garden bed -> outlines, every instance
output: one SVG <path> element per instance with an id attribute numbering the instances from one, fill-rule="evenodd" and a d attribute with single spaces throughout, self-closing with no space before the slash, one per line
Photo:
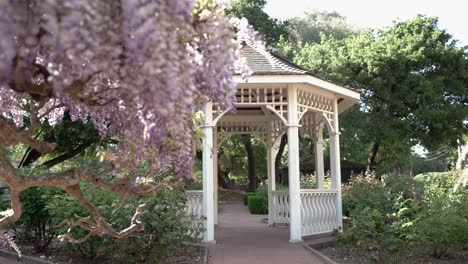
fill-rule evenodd
<path id="1" fill-rule="evenodd" d="M 84 258 L 77 252 L 61 246 L 58 244 L 54 244 L 49 249 L 49 255 L 45 258 L 41 259 L 51 263 L 60 264 L 67 264 L 71 263 L 78 264 L 90 264 L 99 263 L 103 264 L 130 263 L 126 260 L 122 259 L 114 259 L 103 256 L 99 256 L 92 260 L 86 259 Z M 205 253 L 206 248 L 201 246 L 188 246 L 171 251 L 169 255 L 165 257 L 161 260 L 160 264 L 199 264 L 204 263 Z M 32 246 L 20 245 L 20 249 L 23 255 L 35 258 L 40 259 L 40 254 L 35 251 Z M 4 250 L 13 251 L 11 248 L 4 248 Z M 15 256 L 13 259 L 17 259 Z"/>
<path id="2" fill-rule="evenodd" d="M 398 263 L 413 264 L 427 263 L 436 264 L 464 264 L 468 263 L 468 250 L 450 250 L 448 256 L 441 258 L 435 258 L 428 255 L 427 252 L 413 252 L 399 260 L 395 261 Z M 350 252 L 344 248 L 334 247 L 329 247 L 327 248 L 319 249 L 318 251 L 330 259 L 334 261 L 339 264 L 354 264 L 373 263 L 377 263 L 369 258 L 369 255 L 357 252 Z"/>

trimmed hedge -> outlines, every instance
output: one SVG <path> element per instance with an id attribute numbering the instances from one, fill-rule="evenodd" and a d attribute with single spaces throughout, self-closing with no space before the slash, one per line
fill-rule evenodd
<path id="1" fill-rule="evenodd" d="M 249 195 L 247 198 L 248 207 L 251 214 L 267 214 L 267 202 L 264 196 Z"/>
<path id="2" fill-rule="evenodd" d="M 243 199 L 244 205 L 248 206 L 246 205 L 248 205 L 248 200 L 247 200 L 249 196 L 253 196 L 258 195 L 254 192 L 247 192 L 243 194 Z"/>

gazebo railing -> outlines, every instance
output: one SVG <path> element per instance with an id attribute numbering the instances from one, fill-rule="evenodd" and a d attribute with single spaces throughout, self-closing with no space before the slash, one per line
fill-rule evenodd
<path id="1" fill-rule="evenodd" d="M 203 191 L 199 190 L 189 190 L 191 191 L 186 191 L 186 199 L 187 197 L 186 206 L 186 212 L 188 215 L 192 215 L 197 216 L 200 218 L 202 217 L 203 209 Z"/>
<path id="2" fill-rule="evenodd" d="M 304 236 L 330 232 L 338 228 L 337 217 L 336 199 L 337 191 L 335 190 L 321 189 L 302 189 L 300 192 L 301 204 L 302 236 Z M 278 190 L 273 192 L 273 223 L 278 224 L 285 223 L 289 223 L 289 190 Z"/>
<path id="3" fill-rule="evenodd" d="M 302 236 L 331 232 L 338 228 L 337 217 L 337 212 L 336 201 L 337 191 L 328 189 L 300 189 L 301 204 Z M 276 190 L 272 192 L 273 206 L 273 223 L 278 224 L 285 224 L 290 222 L 289 211 L 290 211 L 289 202 L 289 190 Z M 199 224 L 202 218 L 203 210 L 203 191 L 199 190 L 195 191 L 186 191 L 187 199 L 187 213 L 196 216 L 199 220 L 195 224 Z"/>
<path id="4" fill-rule="evenodd" d="M 199 190 L 192 190 L 190 191 L 186 191 L 186 211 L 187 215 L 189 215 L 193 216 L 192 223 L 193 227 L 198 226 L 199 226 L 203 218 L 202 219 L 203 213 L 203 191 Z"/>

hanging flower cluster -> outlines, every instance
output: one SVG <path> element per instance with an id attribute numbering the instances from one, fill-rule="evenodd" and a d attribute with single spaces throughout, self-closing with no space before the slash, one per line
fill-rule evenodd
<path id="1" fill-rule="evenodd" d="M 185 160 L 177 168 L 178 175 L 189 175 L 192 167 L 192 121 L 189 114 L 209 100 L 233 108 L 235 97 L 235 85 L 232 78 L 236 61 L 238 44 L 231 26 L 220 9 L 206 5 L 202 6 L 193 0 L 109 1 L 77 0 L 69 1 L 47 0 L 0 1 L 0 11 L 3 15 L 0 19 L 0 115 L 11 118 L 18 127 L 22 127 L 23 117 L 30 109 L 25 109 L 22 100 L 31 99 L 40 121 L 47 119 L 52 125 L 61 120 L 64 110 L 69 110 L 73 120 L 80 119 L 86 120 L 90 116 L 103 136 L 110 133 L 118 138 L 118 166 L 128 168 L 144 160 L 149 161 L 155 170 L 168 170 L 174 161 Z"/>
<path id="2" fill-rule="evenodd" d="M 194 128 L 192 114 L 209 101 L 226 108 L 234 108 L 236 87 L 231 76 L 241 67 L 238 58 L 240 45 L 232 26 L 218 7 L 210 1 L 184 0 L 123 0 L 117 1 L 73 0 L 0 0 L 0 108 L 0 148 L 23 143 L 43 154 L 53 150 L 56 145 L 36 139 L 38 127 L 44 122 L 54 125 L 62 120 L 65 110 L 73 120 L 92 120 L 102 137 L 111 136 L 118 141 L 115 151 L 103 153 L 101 157 L 112 162 L 111 172 L 92 173 L 83 167 L 61 172 L 22 177 L 0 150 L 0 178 L 11 190 L 12 211 L 0 220 L 0 226 L 18 220 L 21 210 L 19 195 L 21 191 L 36 186 L 53 186 L 61 188 L 78 199 L 91 214 L 92 219 L 67 219 L 64 224 L 81 227 L 89 231 L 88 237 L 93 234 L 121 237 L 142 229 L 140 219 L 143 209 L 139 206 L 128 229 L 117 232 L 100 216 L 99 210 L 86 200 L 79 187 L 80 180 L 86 180 L 98 186 L 123 195 L 140 195 L 154 191 L 151 179 L 136 173 L 139 166 L 144 162 L 151 168 L 150 177 L 160 172 L 173 171 L 177 177 L 188 177 L 193 167 Z M 114 180 L 106 181 L 103 176 L 113 172 Z"/>

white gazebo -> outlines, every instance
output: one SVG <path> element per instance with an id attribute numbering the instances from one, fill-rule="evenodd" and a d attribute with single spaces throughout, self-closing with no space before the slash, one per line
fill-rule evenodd
<path id="1" fill-rule="evenodd" d="M 237 83 L 237 110 L 234 114 L 227 109 L 222 109 L 211 103 L 207 103 L 204 109 L 203 142 L 203 191 L 188 193 L 188 211 L 202 215 L 205 219 L 205 228 L 204 241 L 214 243 L 214 228 L 217 223 L 218 206 L 217 149 L 224 139 L 235 134 L 251 134 L 263 140 L 267 145 L 268 173 L 268 220 L 269 224 L 290 223 L 290 242 L 299 242 L 305 236 L 329 232 L 342 229 L 342 214 L 339 133 L 338 115 L 358 101 L 361 94 L 353 89 L 343 87 L 313 76 L 303 69 L 263 49 L 245 45 L 241 51 L 241 55 L 246 57 L 248 65 L 253 74 L 245 80 L 238 76 L 234 76 Z M 314 141 L 315 173 L 317 180 L 317 189 L 300 189 L 299 152 L 299 132 L 309 134 Z M 275 190 L 274 158 L 275 154 L 275 143 L 286 131 L 288 139 L 288 166 L 289 190 Z M 325 189 L 324 184 L 323 136 L 324 128 L 328 131 L 330 141 L 331 189 Z"/>

